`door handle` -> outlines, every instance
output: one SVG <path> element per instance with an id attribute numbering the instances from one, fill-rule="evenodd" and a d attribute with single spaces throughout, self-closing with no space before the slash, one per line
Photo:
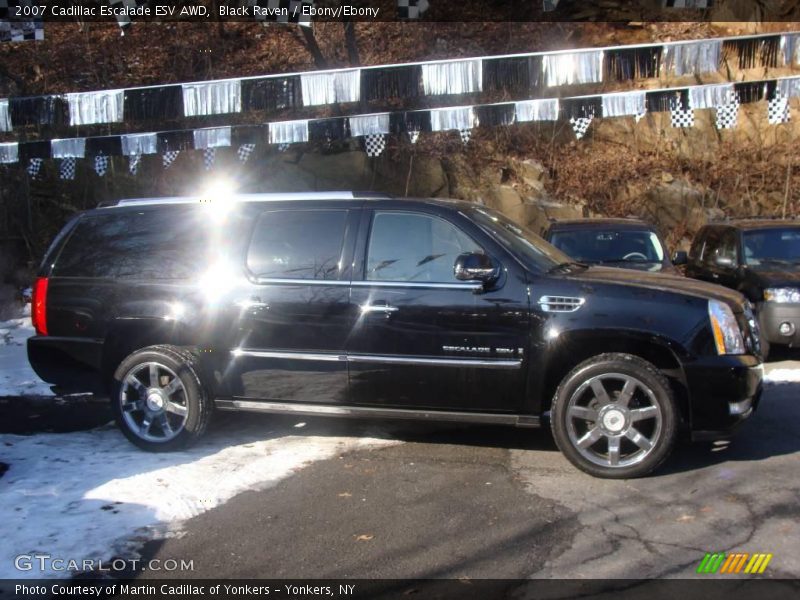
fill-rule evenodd
<path id="1" fill-rule="evenodd" d="M 381 312 L 387 315 L 398 311 L 400 309 L 398 307 L 392 306 L 385 303 L 383 304 L 367 304 L 361 305 L 360 309 L 363 314 Z"/>
<path id="2" fill-rule="evenodd" d="M 249 299 L 236 302 L 237 306 L 245 310 L 257 311 L 260 310 L 265 310 L 269 309 L 269 304 L 261 301 L 261 298 L 253 296 Z"/>
<path id="3" fill-rule="evenodd" d="M 719 279 L 720 277 L 721 276 L 717 273 L 711 273 L 712 278 L 715 279 Z"/>

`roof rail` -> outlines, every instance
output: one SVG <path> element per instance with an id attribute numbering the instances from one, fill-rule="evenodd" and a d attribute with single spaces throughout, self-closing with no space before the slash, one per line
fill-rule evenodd
<path id="1" fill-rule="evenodd" d="M 781 216 L 775 215 L 760 215 L 738 216 L 734 217 L 726 216 L 710 221 L 716 223 L 750 220 L 798 220 L 800 217 L 797 215 L 792 214 L 792 215 Z"/>
<path id="2" fill-rule="evenodd" d="M 391 195 L 375 192 L 340 192 L 308 192 L 274 193 L 234 194 L 232 197 L 239 201 L 246 202 L 263 202 L 293 200 L 337 200 L 360 199 L 389 199 Z M 199 196 L 177 196 L 173 197 L 163 197 L 120 199 L 114 206 L 131 206 L 173 204 L 185 204 L 198 203 L 208 199 Z"/>

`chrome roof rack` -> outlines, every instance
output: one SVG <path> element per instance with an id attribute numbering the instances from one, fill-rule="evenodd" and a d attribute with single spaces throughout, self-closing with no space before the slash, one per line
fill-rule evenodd
<path id="1" fill-rule="evenodd" d="M 274 193 L 234 194 L 232 197 L 241 202 L 263 202 L 293 200 L 338 200 L 361 199 L 389 199 L 391 195 L 375 192 L 308 192 Z M 113 205 L 119 207 L 128 206 L 158 205 L 167 204 L 185 204 L 198 203 L 209 200 L 200 196 L 178 196 L 174 197 L 162 197 L 122 199 Z"/>

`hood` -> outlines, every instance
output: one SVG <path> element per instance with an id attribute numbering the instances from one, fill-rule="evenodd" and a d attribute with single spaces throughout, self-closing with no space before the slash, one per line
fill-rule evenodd
<path id="1" fill-rule="evenodd" d="M 727 303 L 736 312 L 742 312 L 745 298 L 738 292 L 718 285 L 663 272 L 658 273 L 597 266 L 592 266 L 583 271 L 577 271 L 570 275 L 570 279 L 590 283 L 622 285 L 650 289 L 670 293 L 686 294 L 705 299 L 711 299 Z"/>
<path id="2" fill-rule="evenodd" d="M 752 276 L 764 287 L 800 287 L 800 265 L 769 263 L 755 266 L 751 265 L 747 266 L 747 270 L 751 272 Z"/>

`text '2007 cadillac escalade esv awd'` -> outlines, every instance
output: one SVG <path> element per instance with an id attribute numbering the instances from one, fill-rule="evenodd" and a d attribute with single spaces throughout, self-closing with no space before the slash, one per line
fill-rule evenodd
<path id="1" fill-rule="evenodd" d="M 37 333 L 28 343 L 29 360 L 42 379 L 67 392 L 108 392 L 119 427 L 132 442 L 147 450 L 173 450 L 194 441 L 204 432 L 214 408 L 296 414 L 385 417 L 537 427 L 549 422 L 560 450 L 578 467 L 595 476 L 621 478 L 647 474 L 667 459 L 681 429 L 697 437 L 725 436 L 754 412 L 760 398 L 762 374 L 757 324 L 745 299 L 733 290 L 680 277 L 577 264 L 537 236 L 483 206 L 458 201 L 397 199 L 365 193 L 246 194 L 227 198 L 171 198 L 131 200 L 82 213 L 68 223 L 49 248 L 34 285 L 33 318 Z"/>

